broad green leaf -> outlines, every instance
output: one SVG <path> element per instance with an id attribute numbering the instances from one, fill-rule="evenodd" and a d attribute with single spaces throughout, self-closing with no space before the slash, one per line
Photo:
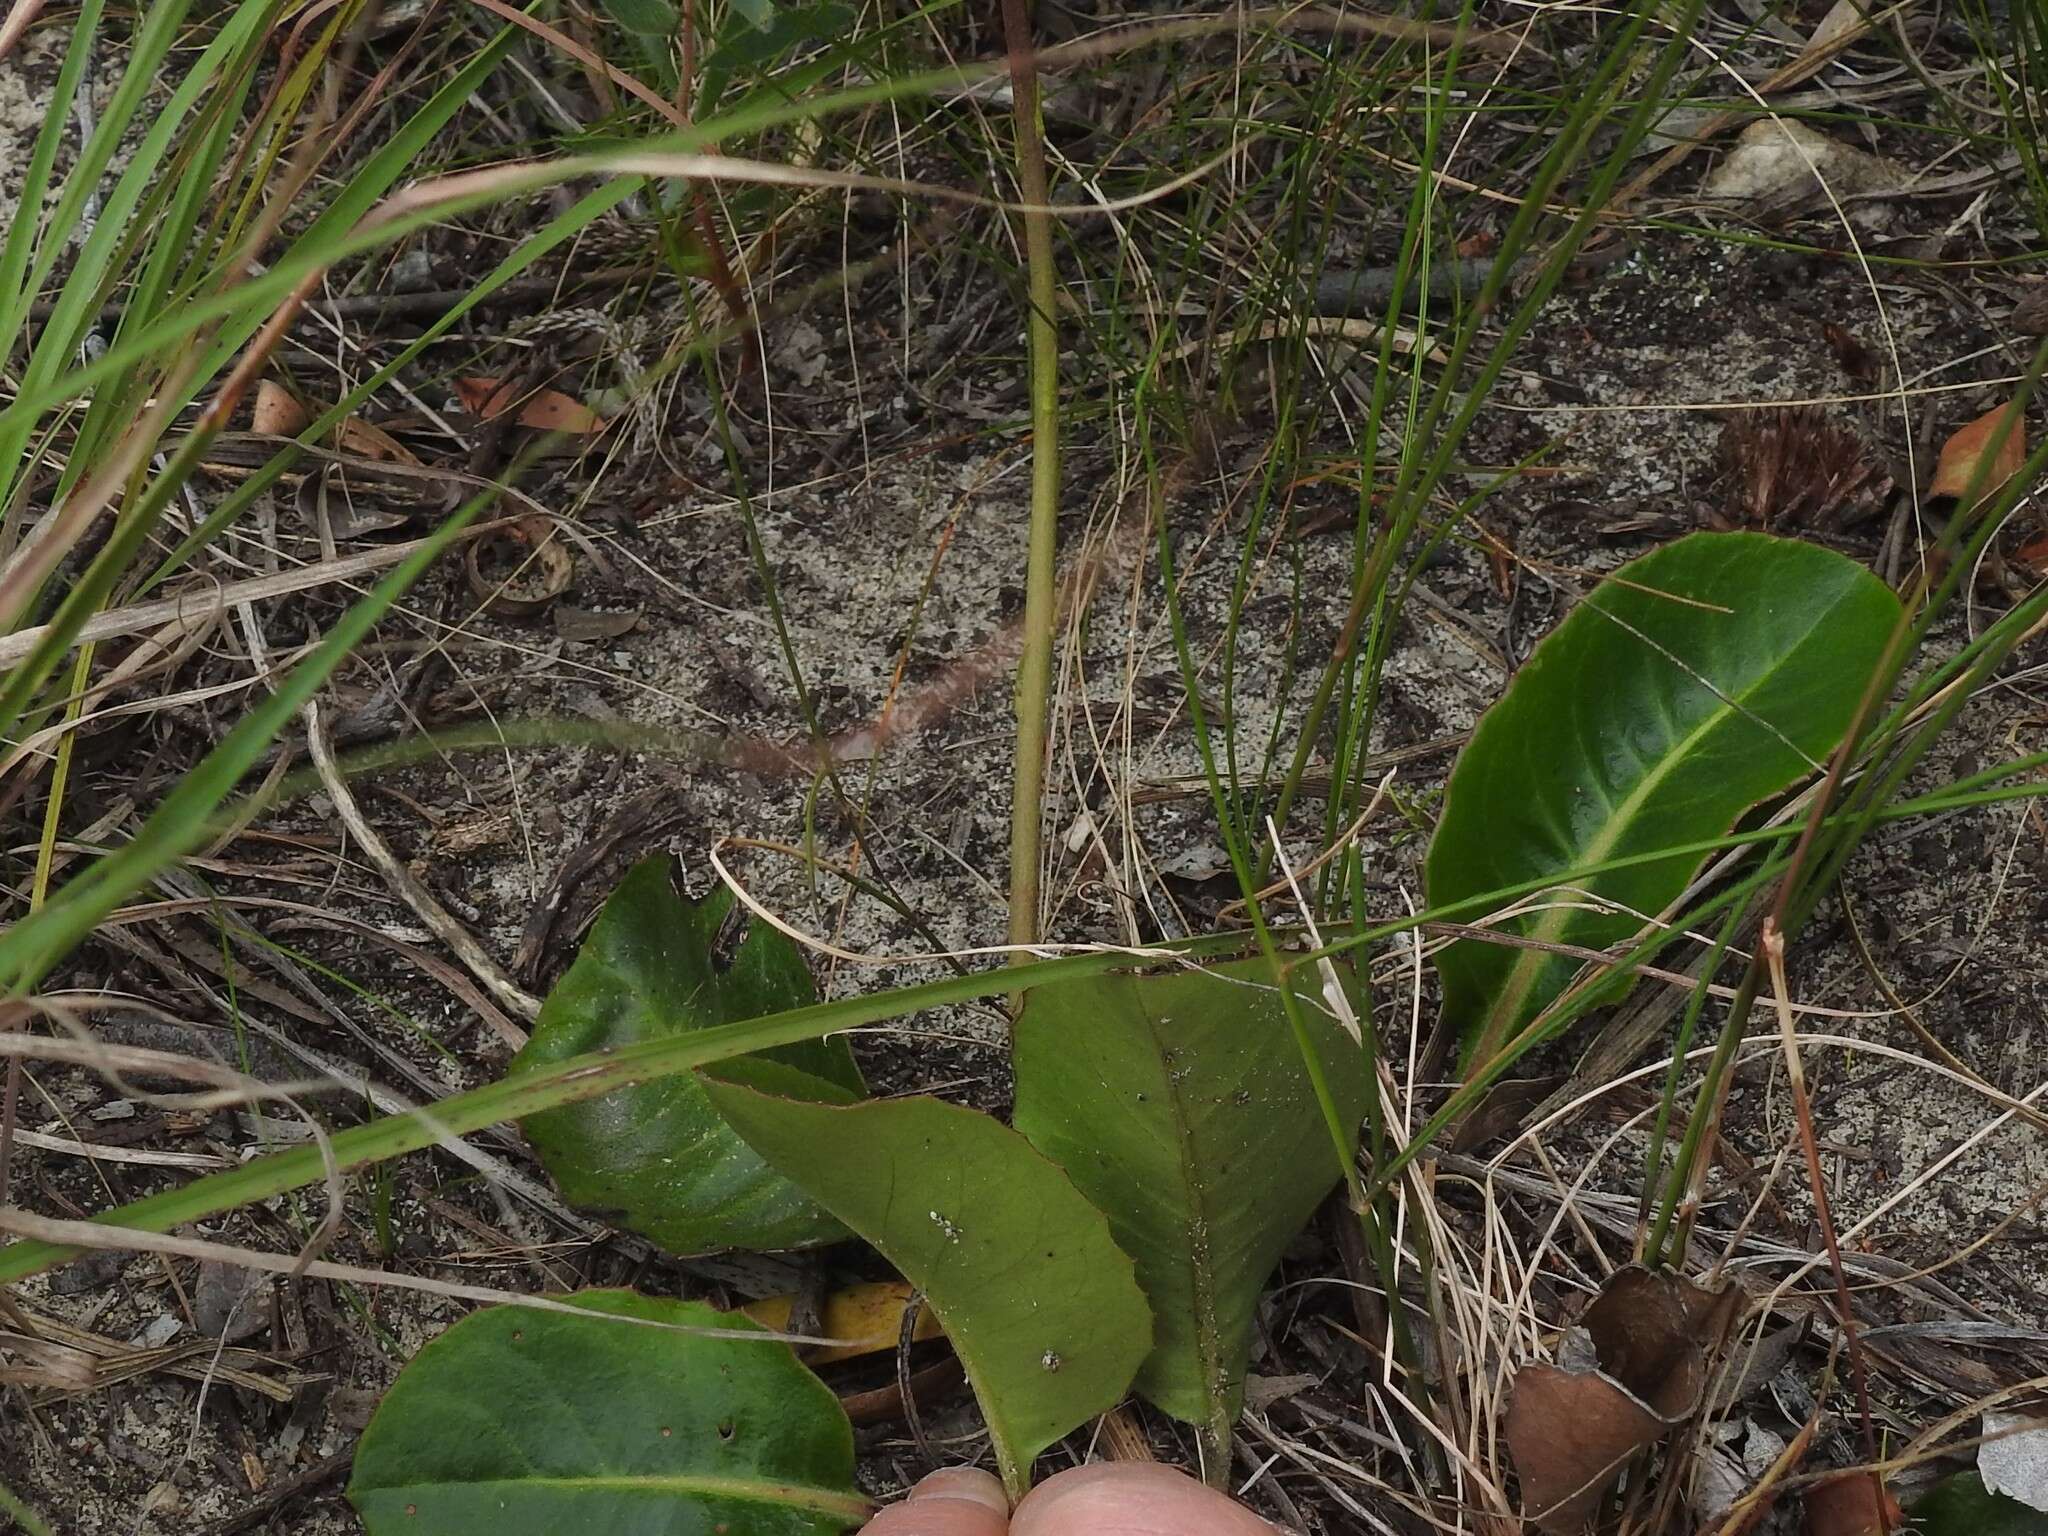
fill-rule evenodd
<path id="1" fill-rule="evenodd" d="M 1283 1250 L 1341 1175 L 1310 1075 L 1263 957 L 1196 971 L 1109 974 L 1041 987 L 1030 992 L 1014 1030 L 1015 1126 L 1106 1215 L 1118 1244 L 1131 1255 L 1157 1323 L 1154 1346 L 1136 1378 L 1135 1389 L 1161 1408 L 1224 1441 L 1238 1414 L 1257 1296 Z M 1363 1117 L 1368 1086 L 1361 1049 L 1330 1014 L 1310 969 L 1291 979 L 1347 1134 Z"/>
<path id="2" fill-rule="evenodd" d="M 605 0 L 604 9 L 619 26 L 635 35 L 668 39 L 675 37 L 681 14 L 666 0 Z"/>
<path id="3" fill-rule="evenodd" d="M 910 1016 L 920 1011 L 984 999 L 1017 997 L 1037 984 L 1109 968 L 1119 957 L 1109 952 L 1088 952 L 1007 967 L 950 974 L 889 990 L 854 995 L 761 1019 L 748 1020 L 615 1051 L 601 1051 L 445 1098 L 426 1109 L 387 1115 L 330 1134 L 322 1143 L 276 1153 L 110 1208 L 95 1219 L 104 1225 L 159 1233 L 329 1178 L 336 1169 L 348 1171 L 414 1151 L 442 1145 L 446 1139 L 602 1095 L 615 1087 L 645 1082 L 746 1054 Z M 56 1240 L 23 1238 L 0 1244 L 0 1284 L 11 1283 L 86 1253 L 85 1246 Z M 1198 960 L 1216 940 L 1182 941 L 1187 957 Z M 26 918 L 0 938 L 0 947 L 30 923 Z"/>
<path id="4" fill-rule="evenodd" d="M 835 43 L 853 37 L 854 12 L 839 0 L 820 0 L 813 4 L 775 12 L 765 23 L 736 21 L 727 25 L 701 68 L 698 88 L 701 110 L 715 109 L 728 83 L 737 76 L 753 78 L 773 68 L 800 47 L 814 43 Z M 821 72 L 804 79 L 777 82 L 793 96 L 800 96 L 806 87 L 823 78 Z M 826 67 L 838 66 L 836 56 Z"/>
<path id="5" fill-rule="evenodd" d="M 1814 770 L 1838 744 L 1901 614 L 1894 594 L 1858 563 L 1814 545 L 1754 533 L 1690 535 L 1626 565 L 1603 583 L 1538 648 L 1478 727 L 1455 767 L 1426 865 L 1429 901 L 1442 907 L 1563 870 L 1721 835 L 1747 809 Z M 1582 962 L 1553 953 L 1462 938 L 1437 954 L 1446 1009 L 1465 1039 L 1467 1065 L 1487 1060 L 1558 995 Z M 1679 895 L 1701 860 L 1692 854 L 1603 874 L 1581 889 L 1627 910 L 1596 910 L 1569 892 L 1504 928 L 1539 943 L 1602 947 L 1625 940 Z"/>
<path id="6" fill-rule="evenodd" d="M 1980 1473 L 1972 1471 L 1952 1475 L 1939 1482 L 1913 1506 L 1907 1530 L 1926 1536 L 2048 1536 L 2048 1514 L 2006 1495 L 1988 1490 Z"/>
<path id="7" fill-rule="evenodd" d="M 710 1336 L 697 1329 L 751 1331 L 755 1324 L 705 1305 L 614 1290 L 581 1292 L 565 1299 L 593 1316 L 502 1305 L 473 1314 L 424 1347 L 393 1384 L 360 1440 L 348 1493 L 371 1536 L 561 1536 L 567 1532 L 634 1533 L 638 1536 L 833 1536 L 861 1522 L 868 1508 L 854 1487 L 851 1427 L 835 1396 L 778 1341 Z"/>
<path id="8" fill-rule="evenodd" d="M 680 13 L 666 0 L 605 0 L 604 9 L 614 22 L 628 35 L 643 67 L 639 73 L 664 93 L 673 94 L 679 82 L 673 48 L 680 24 Z"/>
<path id="9" fill-rule="evenodd" d="M 1013 1131 L 983 1114 L 923 1096 L 832 1107 L 757 1092 L 751 1064 L 733 1063 L 703 1080 L 714 1104 L 760 1153 L 888 1258 L 925 1296 L 951 1339 L 983 1409 L 1005 1481 L 1014 1497 L 1023 1491 L 1032 1461 L 1046 1446 L 1119 1401 L 1151 1346 L 1152 1320 L 1129 1259 L 1114 1243 L 1105 1217 L 1086 1202 L 1062 1172 Z"/>
<path id="10" fill-rule="evenodd" d="M 695 1077 L 680 1073 L 527 1119 L 526 1134 L 567 1200 L 680 1254 L 725 1247 L 784 1248 L 840 1239 L 846 1231 L 796 1186 L 775 1172 L 718 1116 Z M 768 925 L 750 925 L 727 956 L 719 939 L 733 912 L 732 894 L 721 886 L 700 902 L 689 902 L 676 890 L 665 855 L 637 864 L 609 899 L 573 964 L 546 1000 L 530 1040 L 509 1066 L 508 1077 L 530 1072 L 594 1050 L 626 1046 L 807 1006 L 817 999 L 800 950 Z M 844 1100 L 861 1096 L 863 1084 L 844 1040 L 809 1041 L 772 1054 L 790 1072 L 778 1078 L 778 1090 L 811 1099 Z"/>

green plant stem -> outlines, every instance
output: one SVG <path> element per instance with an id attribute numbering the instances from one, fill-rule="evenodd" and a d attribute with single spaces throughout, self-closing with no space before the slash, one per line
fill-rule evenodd
<path id="1" fill-rule="evenodd" d="M 1054 319 L 1057 293 L 1049 193 L 1035 59 L 1032 54 L 1028 0 L 1003 0 L 1002 12 L 1013 92 L 1018 188 L 1026 207 L 1020 215 L 1028 275 L 1028 358 L 1033 449 L 1033 467 L 1022 647 L 1016 677 L 1017 742 L 1013 786 L 1008 936 L 1014 946 L 1037 941 L 1043 830 L 1043 800 L 1057 604 L 1057 524 L 1060 502 L 1057 332 Z M 1021 949 L 1012 955 L 1013 964 L 1026 958 Z"/>

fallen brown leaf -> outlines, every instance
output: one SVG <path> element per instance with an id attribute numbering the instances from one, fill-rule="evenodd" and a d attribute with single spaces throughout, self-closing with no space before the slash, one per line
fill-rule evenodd
<path id="1" fill-rule="evenodd" d="M 606 430 L 607 422 L 580 402 L 560 391 L 544 388 L 534 390 L 521 398 L 514 398 L 512 381 L 488 377 L 465 377 L 454 380 L 454 391 L 470 414 L 483 421 L 492 420 L 516 409 L 515 421 L 522 426 L 541 431 L 557 431 L 575 435 L 596 435 Z"/>
<path id="2" fill-rule="evenodd" d="M 1617 1272 L 1558 1346 L 1556 1363 L 1535 1362 L 1518 1370 L 1503 1427 L 1520 1482 L 1525 1517 L 1545 1533 L 1583 1533 L 1610 1494 L 1623 1463 L 1691 1415 L 1699 1407 L 1711 1359 L 1733 1314 L 1737 1296 L 1730 1290 L 1711 1291 L 1670 1273 L 1631 1266 Z"/>
<path id="3" fill-rule="evenodd" d="M 335 442 L 339 450 L 368 460 L 418 466 L 422 463 L 413 452 L 383 429 L 359 418 L 349 416 L 335 430 Z"/>
<path id="4" fill-rule="evenodd" d="M 1846 199 L 1878 196 L 1899 191 L 1908 184 L 1906 173 L 1890 160 L 1838 141 L 1794 119 L 1762 118 L 1746 127 L 1724 159 L 1702 183 L 1701 196 L 1765 220 L 1789 217 L 1810 208 L 1828 206 Z"/>
<path id="5" fill-rule="evenodd" d="M 487 612 L 500 617 L 525 617 L 538 614 L 571 586 L 575 565 L 566 543 L 547 517 L 528 516 L 490 531 L 471 542 L 465 551 L 465 566 L 471 592 Z"/>
<path id="6" fill-rule="evenodd" d="M 618 638 L 633 631 L 639 624 L 641 615 L 638 609 L 616 612 L 587 609 L 558 603 L 552 610 L 552 621 L 557 634 L 567 641 L 589 643 Z"/>
<path id="7" fill-rule="evenodd" d="M 2006 402 L 1959 428 L 1942 446 L 1929 495 L 1935 497 L 1949 497 L 1961 501 L 1982 472 L 1977 488 L 1978 505 L 1990 499 L 2022 466 L 2026 457 L 2024 425 L 2017 402 Z M 2010 430 L 2004 428 L 2010 418 Z"/>
<path id="8" fill-rule="evenodd" d="M 2008 318 L 2008 323 L 2019 333 L 2036 336 L 2048 335 L 2048 281 L 2038 281 L 2024 290 Z"/>
<path id="9" fill-rule="evenodd" d="M 251 428 L 255 433 L 279 436 L 295 436 L 307 426 L 311 418 L 299 401 L 280 384 L 267 378 L 258 381 L 252 408 Z"/>
<path id="10" fill-rule="evenodd" d="M 1805 1503 L 1808 1536 L 1885 1536 L 1903 1523 L 1903 1512 L 1875 1474 L 1857 1471 L 1819 1483 L 1807 1492 Z"/>

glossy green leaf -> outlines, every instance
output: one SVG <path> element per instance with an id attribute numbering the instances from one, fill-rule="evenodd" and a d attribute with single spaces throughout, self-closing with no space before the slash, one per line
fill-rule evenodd
<path id="1" fill-rule="evenodd" d="M 1564 870 L 1723 834 L 1744 811 L 1820 766 L 1842 737 L 1901 613 L 1896 597 L 1863 566 L 1819 546 L 1754 533 L 1693 534 L 1630 563 L 1601 584 L 1538 648 L 1476 730 L 1453 772 L 1427 864 L 1428 900 L 1439 907 Z M 1437 954 L 1447 1013 L 1463 1034 L 1468 1064 L 1488 1059 L 1560 993 L 1582 962 L 1569 956 L 1463 938 Z M 1606 874 L 1589 883 L 1590 894 L 1629 910 L 1595 910 L 1569 895 L 1504 927 L 1540 943 L 1603 947 L 1625 940 L 1679 895 L 1701 861 L 1685 854 Z"/>
<path id="2" fill-rule="evenodd" d="M 1913 1506 L 1907 1530 L 1926 1536 L 2048 1536 L 2048 1514 L 2011 1497 L 1990 1491 L 1977 1471 L 1953 1474 L 1937 1484 Z"/>
<path id="3" fill-rule="evenodd" d="M 757 1090 L 762 1078 L 751 1065 L 735 1063 L 704 1079 L 714 1104 L 772 1165 L 804 1186 L 922 1290 L 950 1337 L 982 1406 L 1006 1484 L 1019 1495 L 1038 1452 L 1119 1400 L 1151 1346 L 1152 1320 L 1129 1259 L 1113 1242 L 1108 1223 L 1059 1170 L 1015 1132 L 980 1113 L 922 1096 L 838 1107 L 790 1100 Z"/>
<path id="4" fill-rule="evenodd" d="M 1170 1414 L 1203 1427 L 1220 1443 L 1238 1415 L 1257 1299 L 1280 1254 L 1341 1175 L 1313 1083 L 1263 957 L 1202 970 L 1111 974 L 1040 987 L 1029 993 L 1013 1034 L 1016 1128 L 1067 1173 L 1085 1197 L 1107 1214 L 1116 1242 L 1131 1255 L 1157 1322 L 1155 1342 L 1136 1379 L 1136 1390 Z M 1311 969 L 1291 978 L 1323 1071 L 1348 1135 L 1363 1117 L 1368 1086 L 1362 1051 L 1327 1009 Z"/>
<path id="5" fill-rule="evenodd" d="M 359 1441 L 349 1493 L 370 1536 L 561 1536 L 568 1532 L 634 1533 L 638 1536 L 831 1536 L 860 1523 L 868 1510 L 854 1486 L 851 1427 L 835 1396 L 778 1341 L 710 1336 L 685 1329 L 752 1330 L 748 1320 L 698 1303 L 641 1296 L 627 1291 L 586 1291 L 565 1299 L 599 1317 L 505 1306 L 474 1313 L 428 1344 L 398 1377 Z"/>
<path id="6" fill-rule="evenodd" d="M 846 1231 L 791 1182 L 774 1172 L 719 1118 L 695 1077 L 679 1073 L 527 1119 L 525 1131 L 567 1200 L 680 1254 L 725 1247 L 787 1248 L 842 1238 Z M 817 995 L 800 950 L 767 925 L 750 925 L 736 945 L 721 940 L 732 914 L 732 895 L 721 887 L 699 902 L 688 902 L 674 887 L 669 859 L 657 856 L 634 867 L 608 901 L 571 968 L 548 997 L 529 1042 L 507 1070 L 515 1077 L 593 1050 L 626 1046 L 810 1005 Z M 777 1091 L 841 1102 L 861 1095 L 861 1078 L 842 1039 L 788 1046 L 770 1054 L 802 1075 L 781 1078 Z"/>

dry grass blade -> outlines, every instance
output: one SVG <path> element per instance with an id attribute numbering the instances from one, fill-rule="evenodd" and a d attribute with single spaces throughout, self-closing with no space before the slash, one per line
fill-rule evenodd
<path id="1" fill-rule="evenodd" d="M 12 630 L 47 578 L 127 485 L 138 470 L 156 451 L 165 430 L 176 414 L 178 401 L 194 366 L 189 359 L 173 370 L 160 387 L 160 398 L 132 424 L 109 459 L 68 498 L 33 529 L 0 568 L 0 627 Z"/>
<path id="2" fill-rule="evenodd" d="M 332 585 L 345 585 L 403 563 L 436 541 L 424 539 L 377 546 L 328 562 L 220 584 L 205 593 L 189 593 L 100 612 L 83 623 L 69 643 L 78 646 L 126 636 L 167 625 L 196 622 L 203 617 L 218 616 L 233 608 Z M 35 625 L 0 636 L 0 668 L 11 667 L 28 658 L 50 635 L 50 625 Z M 462 531 L 459 538 L 476 538 L 499 525 L 485 521 Z"/>
<path id="3" fill-rule="evenodd" d="M 401 898 L 499 1002 L 529 1021 L 539 1016 L 541 1002 L 511 980 L 503 969 L 391 851 L 385 841 L 364 818 L 339 771 L 321 719 L 318 702 L 308 704 L 303 712 L 309 750 L 322 782 L 345 825 Z M 526 1044 L 523 1031 L 506 1037 L 515 1049 Z"/>
<path id="4" fill-rule="evenodd" d="M 441 1297 L 589 1317 L 591 1312 L 554 1298 L 312 1258 L 310 1248 L 297 1254 L 259 1251 L 177 1234 L 153 1233 L 96 1222 L 47 1218 L 13 1207 L 0 1207 L 0 1231 L 67 1246 L 95 1250 L 154 1252 L 211 1262 L 292 1278 L 306 1277 L 417 1291 Z M 755 1327 L 728 1329 L 695 1328 L 603 1314 L 625 1325 L 668 1329 L 713 1337 L 826 1347 L 840 1345 L 842 1340 L 805 1334 L 772 1332 Z"/>

